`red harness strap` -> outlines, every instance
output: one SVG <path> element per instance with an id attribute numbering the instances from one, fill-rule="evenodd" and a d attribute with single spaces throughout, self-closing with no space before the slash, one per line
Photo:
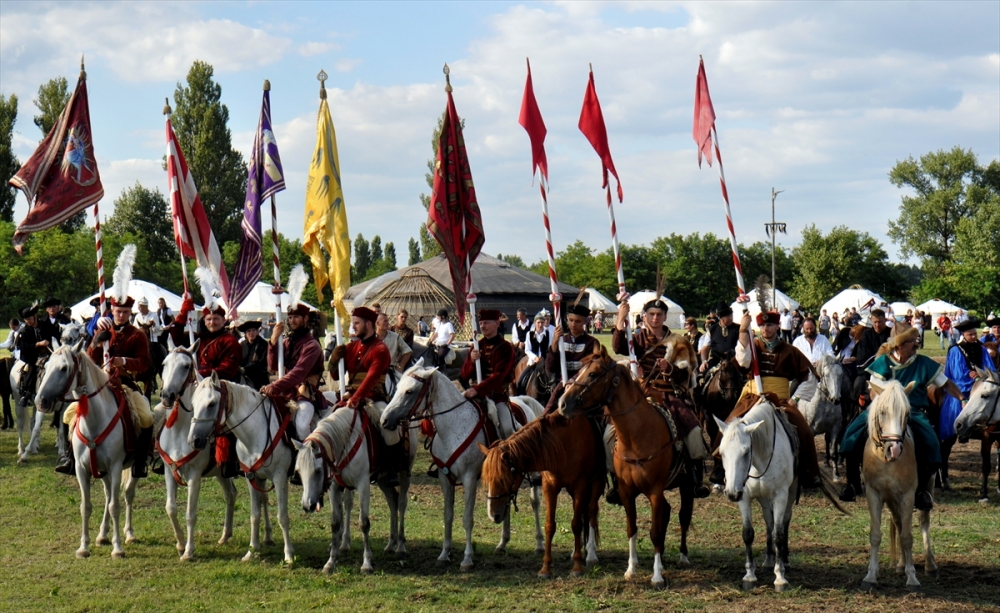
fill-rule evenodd
<path id="1" fill-rule="evenodd" d="M 186 488 L 187 484 L 180 475 L 178 470 L 192 461 L 202 450 L 193 450 L 182 458 L 175 462 L 162 448 L 158 440 L 155 443 L 155 447 L 165 464 L 172 470 L 175 482 Z"/>
<path id="2" fill-rule="evenodd" d="M 512 419 L 516 421 L 522 427 L 528 424 L 527 417 L 522 407 L 511 400 L 508 400 L 508 407 L 511 413 Z"/>
<path id="3" fill-rule="evenodd" d="M 248 467 L 240 460 L 240 468 L 247 476 L 252 487 L 260 492 L 269 492 L 273 490 L 273 486 L 269 489 L 261 489 L 256 483 L 255 473 L 262 467 L 271 456 L 279 444 L 281 444 L 284 434 L 291 420 L 291 413 L 286 413 L 283 418 L 279 427 L 269 446 L 264 451 L 254 464 Z"/>
<path id="4" fill-rule="evenodd" d="M 467 438 L 460 444 L 445 462 L 433 454 L 433 439 L 428 446 L 432 460 L 450 480 L 453 486 L 459 483 L 450 471 L 450 468 L 457 460 L 471 445 L 476 439 L 480 431 L 483 432 L 488 446 L 492 443 L 490 433 L 487 427 L 488 418 L 484 410 L 477 404 L 472 402 L 473 406 L 477 409 L 479 416 L 477 423 Z M 493 436 L 494 440 L 499 437 Z"/>
<path id="5" fill-rule="evenodd" d="M 119 400 L 117 410 L 109 423 L 102 433 L 94 440 L 88 440 L 83 434 L 80 429 L 80 422 L 83 420 L 78 418 L 74 432 L 78 439 L 86 445 L 89 450 L 90 458 L 90 470 L 94 479 L 102 478 L 105 473 L 100 473 L 97 468 L 97 460 L 96 449 L 111 433 L 122 418 L 122 414 L 124 409 L 125 399 L 124 394 L 117 399 Z"/>

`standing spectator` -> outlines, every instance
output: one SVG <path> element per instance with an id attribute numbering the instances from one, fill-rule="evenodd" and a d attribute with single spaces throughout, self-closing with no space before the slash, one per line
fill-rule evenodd
<path id="1" fill-rule="evenodd" d="M 913 311 L 912 309 L 908 309 L 906 315 L 905 315 L 903 320 L 906 324 L 910 325 L 914 325 L 913 318 Z"/>
<path id="2" fill-rule="evenodd" d="M 784 309 L 781 314 L 779 320 L 779 327 L 782 340 L 789 343 L 792 343 L 792 330 L 793 328 L 792 317 L 789 313 L 788 309 Z"/>
<path id="3" fill-rule="evenodd" d="M 409 317 L 408 311 L 402 308 L 397 315 L 397 321 L 395 325 L 389 327 L 389 329 L 399 335 L 402 340 L 412 349 L 414 334 L 413 330 L 408 326 L 407 321 Z"/>
<path id="4" fill-rule="evenodd" d="M 802 313 L 798 309 L 794 309 L 792 316 L 792 339 L 797 338 L 801 333 L 801 329 L 803 321 Z"/>
<path id="5" fill-rule="evenodd" d="M 850 315 L 851 327 L 856 326 L 862 322 L 862 316 L 858 313 L 856 308 L 852 306 Z"/>
<path id="6" fill-rule="evenodd" d="M 827 314 L 827 309 L 822 309 L 820 317 L 818 322 L 819 324 L 819 333 L 828 339 L 830 338 L 832 320 Z"/>
<path id="7" fill-rule="evenodd" d="M 691 344 L 693 348 L 698 348 L 702 335 L 697 326 L 697 320 L 693 317 L 687 317 L 684 322 L 684 336 Z"/>
<path id="8" fill-rule="evenodd" d="M 937 320 L 935 330 L 938 334 L 940 339 L 940 348 L 944 349 L 951 346 L 951 336 L 952 322 L 946 313 L 942 313 Z"/>
<path id="9" fill-rule="evenodd" d="M 831 320 L 830 324 L 831 340 L 836 338 L 839 333 L 841 328 L 841 324 L 838 313 L 834 310 Z"/>
<path id="10" fill-rule="evenodd" d="M 603 324 L 604 312 L 599 310 L 594 316 L 593 321 L 593 329 L 595 334 L 600 334 L 603 328 Z"/>
<path id="11" fill-rule="evenodd" d="M 516 313 L 516 321 L 513 326 L 513 333 L 511 341 L 512 345 L 517 349 L 524 350 L 528 335 L 531 330 L 532 326 L 531 322 L 527 319 L 527 312 L 525 308 L 519 308 Z"/>
<path id="12" fill-rule="evenodd" d="M 20 360 L 20 351 L 17 344 L 16 338 L 21 328 L 21 322 L 16 318 L 9 319 L 9 325 L 10 331 L 6 340 L 0 345 L 0 349 L 5 349 L 11 352 L 14 360 Z"/>
<path id="13" fill-rule="evenodd" d="M 441 367 L 444 366 L 444 359 L 448 353 L 450 345 L 455 336 L 455 328 L 448 318 L 448 313 L 447 309 L 442 309 L 438 311 L 436 324 L 429 339 L 434 348 L 434 358 L 435 366 Z"/>
<path id="14" fill-rule="evenodd" d="M 918 332 L 918 348 L 922 349 L 924 338 L 923 316 L 922 312 L 918 311 L 914 314 L 908 311 L 908 315 L 907 317 L 908 321 Z"/>

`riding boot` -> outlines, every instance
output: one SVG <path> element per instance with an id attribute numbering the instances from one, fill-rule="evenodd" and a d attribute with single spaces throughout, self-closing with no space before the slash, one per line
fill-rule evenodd
<path id="1" fill-rule="evenodd" d="M 134 459 L 132 467 L 132 477 L 137 479 L 146 478 L 148 475 L 147 468 L 150 445 L 152 438 L 152 432 L 153 428 L 151 427 L 141 429 L 136 441 L 133 457 Z"/>
<path id="2" fill-rule="evenodd" d="M 75 475 L 75 459 L 71 443 L 66 445 L 66 450 L 59 458 L 55 468 L 55 472 L 68 475 Z"/>
<path id="3" fill-rule="evenodd" d="M 709 477 L 709 482 L 717 485 L 724 486 L 725 484 L 725 470 L 720 460 L 716 459 L 715 458 L 713 470 Z"/>
<path id="4" fill-rule="evenodd" d="M 427 476 L 431 478 L 437 479 L 439 475 L 438 465 L 432 463 L 426 472 Z"/>
<path id="5" fill-rule="evenodd" d="M 839 499 L 845 502 L 854 502 L 856 498 L 861 492 L 861 479 L 860 475 L 861 463 L 861 459 L 855 454 L 844 454 L 845 469 L 847 484 L 840 494 Z"/>
<path id="6" fill-rule="evenodd" d="M 222 476 L 225 478 L 234 478 L 239 477 L 241 472 L 238 454 L 236 448 L 236 436 L 230 432 L 225 435 L 229 442 L 229 453 L 222 467 Z"/>
<path id="7" fill-rule="evenodd" d="M 618 488 L 618 481 L 616 476 L 614 473 L 610 473 L 610 478 L 611 480 L 610 487 L 605 497 L 605 499 L 608 504 L 619 506 L 623 506 L 623 505 Z"/>
<path id="8" fill-rule="evenodd" d="M 693 485 L 694 498 L 706 498 L 710 495 L 711 491 L 704 483 L 704 459 L 697 460 L 686 458 L 686 468 Z"/>
<path id="9" fill-rule="evenodd" d="M 919 510 L 930 511 L 934 505 L 933 498 L 927 487 L 933 474 L 937 471 L 927 466 L 922 466 L 922 462 L 918 460 L 917 465 L 917 473 L 918 481 L 914 501 L 914 508 Z"/>

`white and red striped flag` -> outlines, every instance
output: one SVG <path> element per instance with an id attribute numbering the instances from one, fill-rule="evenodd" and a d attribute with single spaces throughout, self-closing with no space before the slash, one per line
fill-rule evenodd
<path id="1" fill-rule="evenodd" d="M 174 226 L 175 240 L 182 255 L 195 259 L 198 265 L 209 268 L 217 277 L 221 284 L 223 295 L 229 296 L 230 285 L 220 251 L 199 196 L 196 186 L 174 132 L 168 115 L 166 120 L 167 166 L 171 210 Z M 185 293 L 188 292 L 186 274 L 185 276 Z"/>

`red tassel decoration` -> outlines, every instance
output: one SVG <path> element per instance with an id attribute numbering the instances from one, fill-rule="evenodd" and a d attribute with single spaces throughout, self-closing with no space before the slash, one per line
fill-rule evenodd
<path id="1" fill-rule="evenodd" d="M 228 438 L 224 436 L 220 436 L 216 438 L 215 458 L 216 463 L 220 465 L 224 464 L 228 461 L 230 453 L 230 442 Z"/>
<path id="2" fill-rule="evenodd" d="M 169 429 L 175 424 L 178 418 L 178 406 L 176 402 L 165 423 L 165 427 Z"/>
<path id="3" fill-rule="evenodd" d="M 422 419 L 420 426 L 420 430 L 422 434 L 426 437 L 432 437 L 435 433 L 435 429 L 434 425 L 432 421 L 428 419 Z"/>
<path id="4" fill-rule="evenodd" d="M 79 419 L 86 419 L 88 415 L 89 411 L 89 397 L 85 394 L 78 399 L 77 417 Z"/>

